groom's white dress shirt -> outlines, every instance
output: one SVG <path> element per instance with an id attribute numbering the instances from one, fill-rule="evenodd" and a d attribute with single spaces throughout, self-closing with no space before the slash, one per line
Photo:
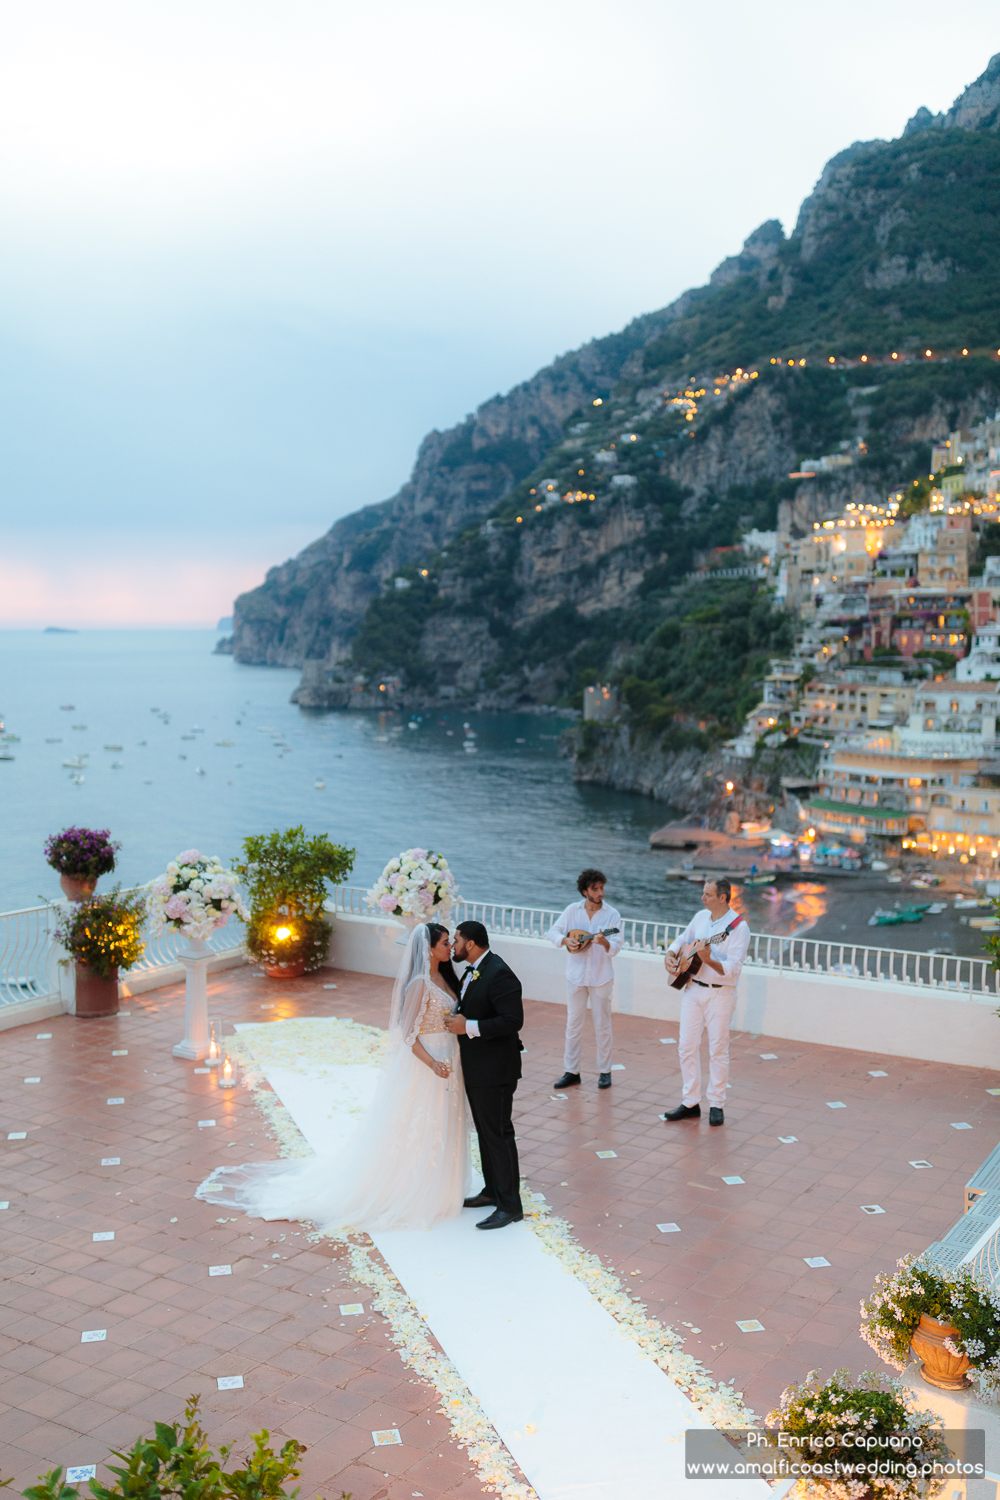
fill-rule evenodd
<path id="1" fill-rule="evenodd" d="M 474 963 L 469 963 L 463 976 L 462 981 L 460 998 L 463 999 L 467 988 L 471 981 L 473 973 L 490 951 L 488 947 Z M 480 1038 L 479 1021 L 466 1019 L 466 1033 L 469 1037 Z"/>

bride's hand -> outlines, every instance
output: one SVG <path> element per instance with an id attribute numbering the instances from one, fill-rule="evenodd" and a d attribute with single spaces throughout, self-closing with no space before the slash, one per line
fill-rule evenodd
<path id="1" fill-rule="evenodd" d="M 433 1063 L 433 1069 L 436 1075 L 440 1078 L 447 1079 L 450 1075 L 451 1070 L 448 1066 L 440 1062 Z"/>

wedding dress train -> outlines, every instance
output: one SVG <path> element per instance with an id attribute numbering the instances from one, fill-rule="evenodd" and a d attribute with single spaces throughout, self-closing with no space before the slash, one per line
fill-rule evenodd
<path id="1" fill-rule="evenodd" d="M 239 1209 L 256 1218 L 307 1221 L 322 1231 L 354 1230 L 427 1229 L 438 1221 L 457 1217 L 471 1188 L 468 1113 L 456 1037 L 444 1029 L 444 1017 L 455 1012 L 458 998 L 431 980 L 427 929 L 422 923 L 411 935 L 394 992 L 387 1045 L 373 1102 L 338 1154 L 217 1168 L 197 1189 L 197 1198 Z M 448 1081 L 439 1077 L 410 1050 L 417 1035 L 428 1054 L 452 1068 Z"/>

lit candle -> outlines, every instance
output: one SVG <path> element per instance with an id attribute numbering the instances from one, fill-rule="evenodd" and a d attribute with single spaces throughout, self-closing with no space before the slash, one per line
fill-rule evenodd
<path id="1" fill-rule="evenodd" d="M 210 1045 L 206 1061 L 209 1067 L 213 1067 L 218 1066 L 219 1060 L 219 1050 L 214 1035 L 210 1038 Z"/>
<path id="2" fill-rule="evenodd" d="M 233 1075 L 233 1070 L 229 1055 L 227 1054 L 224 1060 L 222 1072 L 219 1082 L 219 1086 L 223 1088 L 231 1088 L 236 1086 L 236 1080 Z"/>

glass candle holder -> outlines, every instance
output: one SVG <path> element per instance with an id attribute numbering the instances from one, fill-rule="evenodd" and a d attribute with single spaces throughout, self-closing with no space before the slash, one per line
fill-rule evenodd
<path id="1" fill-rule="evenodd" d="M 218 1087 L 228 1089 L 238 1087 L 237 1067 L 232 1063 L 230 1056 L 227 1052 L 222 1063 L 221 1072 L 218 1079 Z"/>

